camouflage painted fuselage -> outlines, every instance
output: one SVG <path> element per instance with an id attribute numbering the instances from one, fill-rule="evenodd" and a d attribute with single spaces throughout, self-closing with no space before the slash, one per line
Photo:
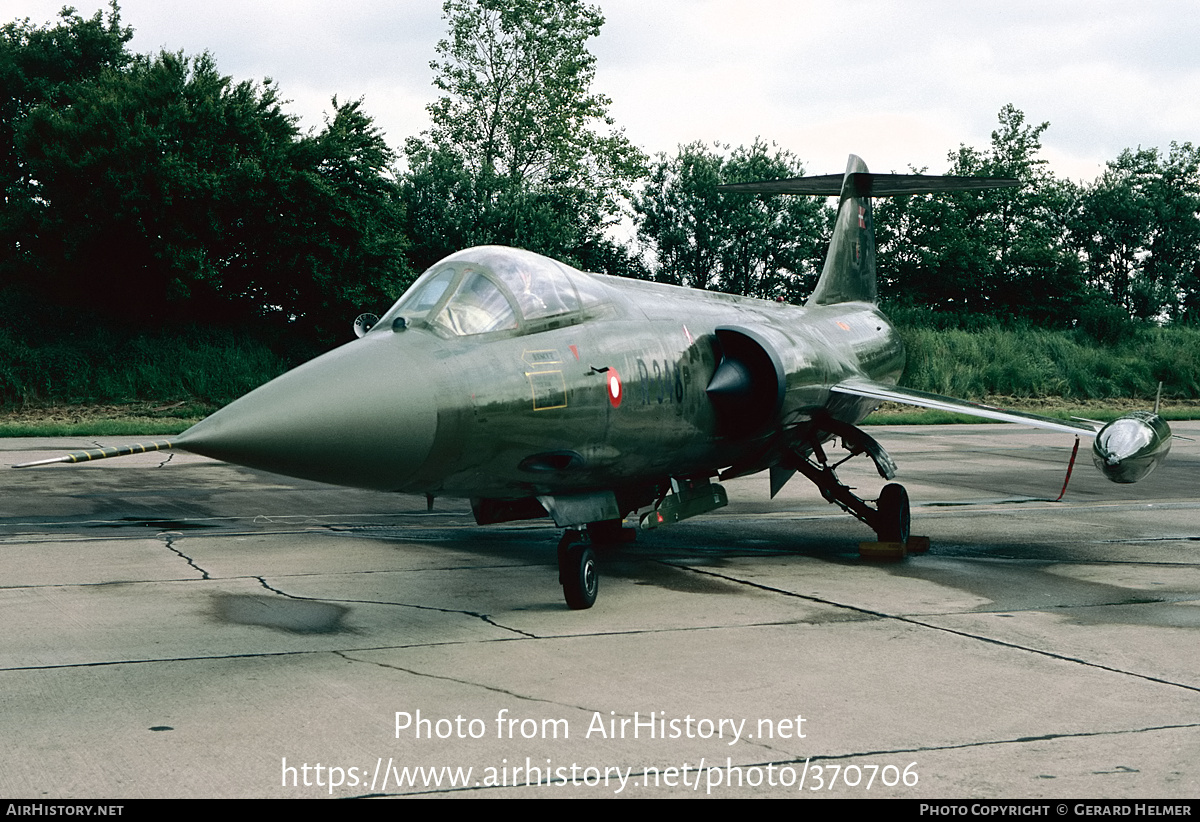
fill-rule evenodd
<path id="1" fill-rule="evenodd" d="M 829 386 L 854 375 L 893 384 L 903 370 L 904 352 L 897 335 L 874 305 L 858 301 L 806 308 L 658 284 L 566 271 L 588 297 L 572 310 L 514 327 L 464 334 L 437 319 L 439 305 L 415 321 L 404 317 L 404 298 L 370 333 L 285 375 L 242 398 L 186 432 L 176 443 L 188 450 L 287 475 L 365 488 L 461 497 L 511 499 L 612 490 L 634 507 L 672 477 L 709 477 L 734 464 L 753 471 L 768 467 L 815 415 L 827 414 L 852 424 L 862 420 L 879 402 L 829 392 Z M 768 414 L 747 413 L 748 427 L 724 418 L 706 391 L 724 352 L 719 329 L 750 336 L 774 358 L 782 386 Z M 458 268 L 490 272 L 503 262 L 548 261 L 526 252 L 492 247 L 463 251 L 449 259 Z"/>

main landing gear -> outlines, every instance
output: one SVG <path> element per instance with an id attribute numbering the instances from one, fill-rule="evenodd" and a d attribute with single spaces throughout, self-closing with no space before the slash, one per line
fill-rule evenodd
<path id="1" fill-rule="evenodd" d="M 909 553 L 923 553 L 929 550 L 929 538 L 912 536 L 910 530 L 911 520 L 910 505 L 906 488 L 893 482 L 885 485 L 874 505 L 859 497 L 836 477 L 836 469 L 851 458 L 865 453 L 871 458 L 880 476 L 889 480 L 895 476 L 896 465 L 880 444 L 863 431 L 849 424 L 833 420 L 825 420 L 820 430 L 813 433 L 783 466 L 804 475 L 816 485 L 826 500 L 837 505 L 876 531 L 878 542 L 860 542 L 860 553 L 865 557 L 879 559 L 900 559 Z M 822 441 L 824 433 L 833 434 L 841 439 L 849 455 L 836 462 L 831 462 L 825 451 Z"/>
<path id="2" fill-rule="evenodd" d="M 637 533 L 632 529 L 623 527 L 621 519 L 589 523 L 586 530 L 571 528 L 565 530 L 560 540 L 557 551 L 559 571 L 559 579 L 567 606 L 573 610 L 589 609 L 595 602 L 598 591 L 598 576 L 595 546 L 612 545 L 633 541 Z"/>
<path id="3" fill-rule="evenodd" d="M 911 519 L 909 499 L 906 489 L 900 484 L 890 483 L 885 486 L 876 502 L 876 523 L 873 525 L 881 542 L 892 542 L 905 543 L 909 540 Z"/>

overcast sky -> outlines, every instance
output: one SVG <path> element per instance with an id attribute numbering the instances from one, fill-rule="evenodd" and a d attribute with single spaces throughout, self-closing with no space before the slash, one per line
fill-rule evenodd
<path id="1" fill-rule="evenodd" d="M 1056 175 L 1089 181 L 1124 148 L 1200 140 L 1200 5 L 1193 0 L 1138 2 L 1091 0 L 1026 1 L 848 0 L 598 0 L 607 22 L 591 46 L 599 61 L 595 89 L 612 98 L 611 113 L 632 141 L 653 155 L 696 140 L 747 145 L 758 135 L 798 154 L 810 174 L 842 171 L 847 153 L 859 153 L 875 171 L 904 171 L 910 165 L 944 173 L 947 153 L 961 143 L 986 148 L 1000 108 L 1011 101 L 1034 123 L 1049 121 L 1042 153 Z M 134 51 L 211 51 L 220 70 L 238 80 L 272 77 L 306 126 L 319 126 L 332 98 L 361 98 L 394 147 L 429 125 L 424 106 L 434 99 L 429 63 L 445 29 L 440 0 L 286 0 L 123 0 L 122 22 L 135 28 Z M 0 23 L 27 17 L 39 25 L 54 19 L 63 0 L 0 0 Z M 74 0 L 79 13 L 89 16 L 108 5 L 95 0 Z"/>

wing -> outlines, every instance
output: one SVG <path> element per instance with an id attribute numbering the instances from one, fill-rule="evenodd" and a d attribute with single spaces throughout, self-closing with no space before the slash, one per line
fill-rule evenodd
<path id="1" fill-rule="evenodd" d="M 853 379 L 839 383 L 831 388 L 833 392 L 963 414 L 983 418 L 1087 436 L 1095 436 L 1104 424 L 1081 420 L 1062 420 L 1016 411 L 997 408 L 983 404 L 911 389 L 886 385 L 862 379 Z"/>

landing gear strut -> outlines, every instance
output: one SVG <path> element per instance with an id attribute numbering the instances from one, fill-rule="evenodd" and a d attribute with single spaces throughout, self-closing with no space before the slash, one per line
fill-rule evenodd
<path id="1" fill-rule="evenodd" d="M 928 537 L 911 537 L 910 528 L 911 518 L 908 494 L 902 484 L 890 483 L 883 488 L 873 507 L 857 495 L 837 478 L 836 468 L 853 457 L 865 453 L 872 459 L 880 476 L 890 480 L 895 476 L 895 465 L 884 449 L 870 436 L 854 426 L 834 420 L 826 420 L 823 429 L 840 437 L 850 454 L 836 463 L 829 462 L 818 431 L 804 443 L 807 453 L 797 450 L 784 465 L 801 473 L 814 483 L 828 502 L 834 503 L 875 530 L 880 545 L 900 546 L 896 554 L 901 558 L 906 552 L 922 553 L 928 550 Z"/>

